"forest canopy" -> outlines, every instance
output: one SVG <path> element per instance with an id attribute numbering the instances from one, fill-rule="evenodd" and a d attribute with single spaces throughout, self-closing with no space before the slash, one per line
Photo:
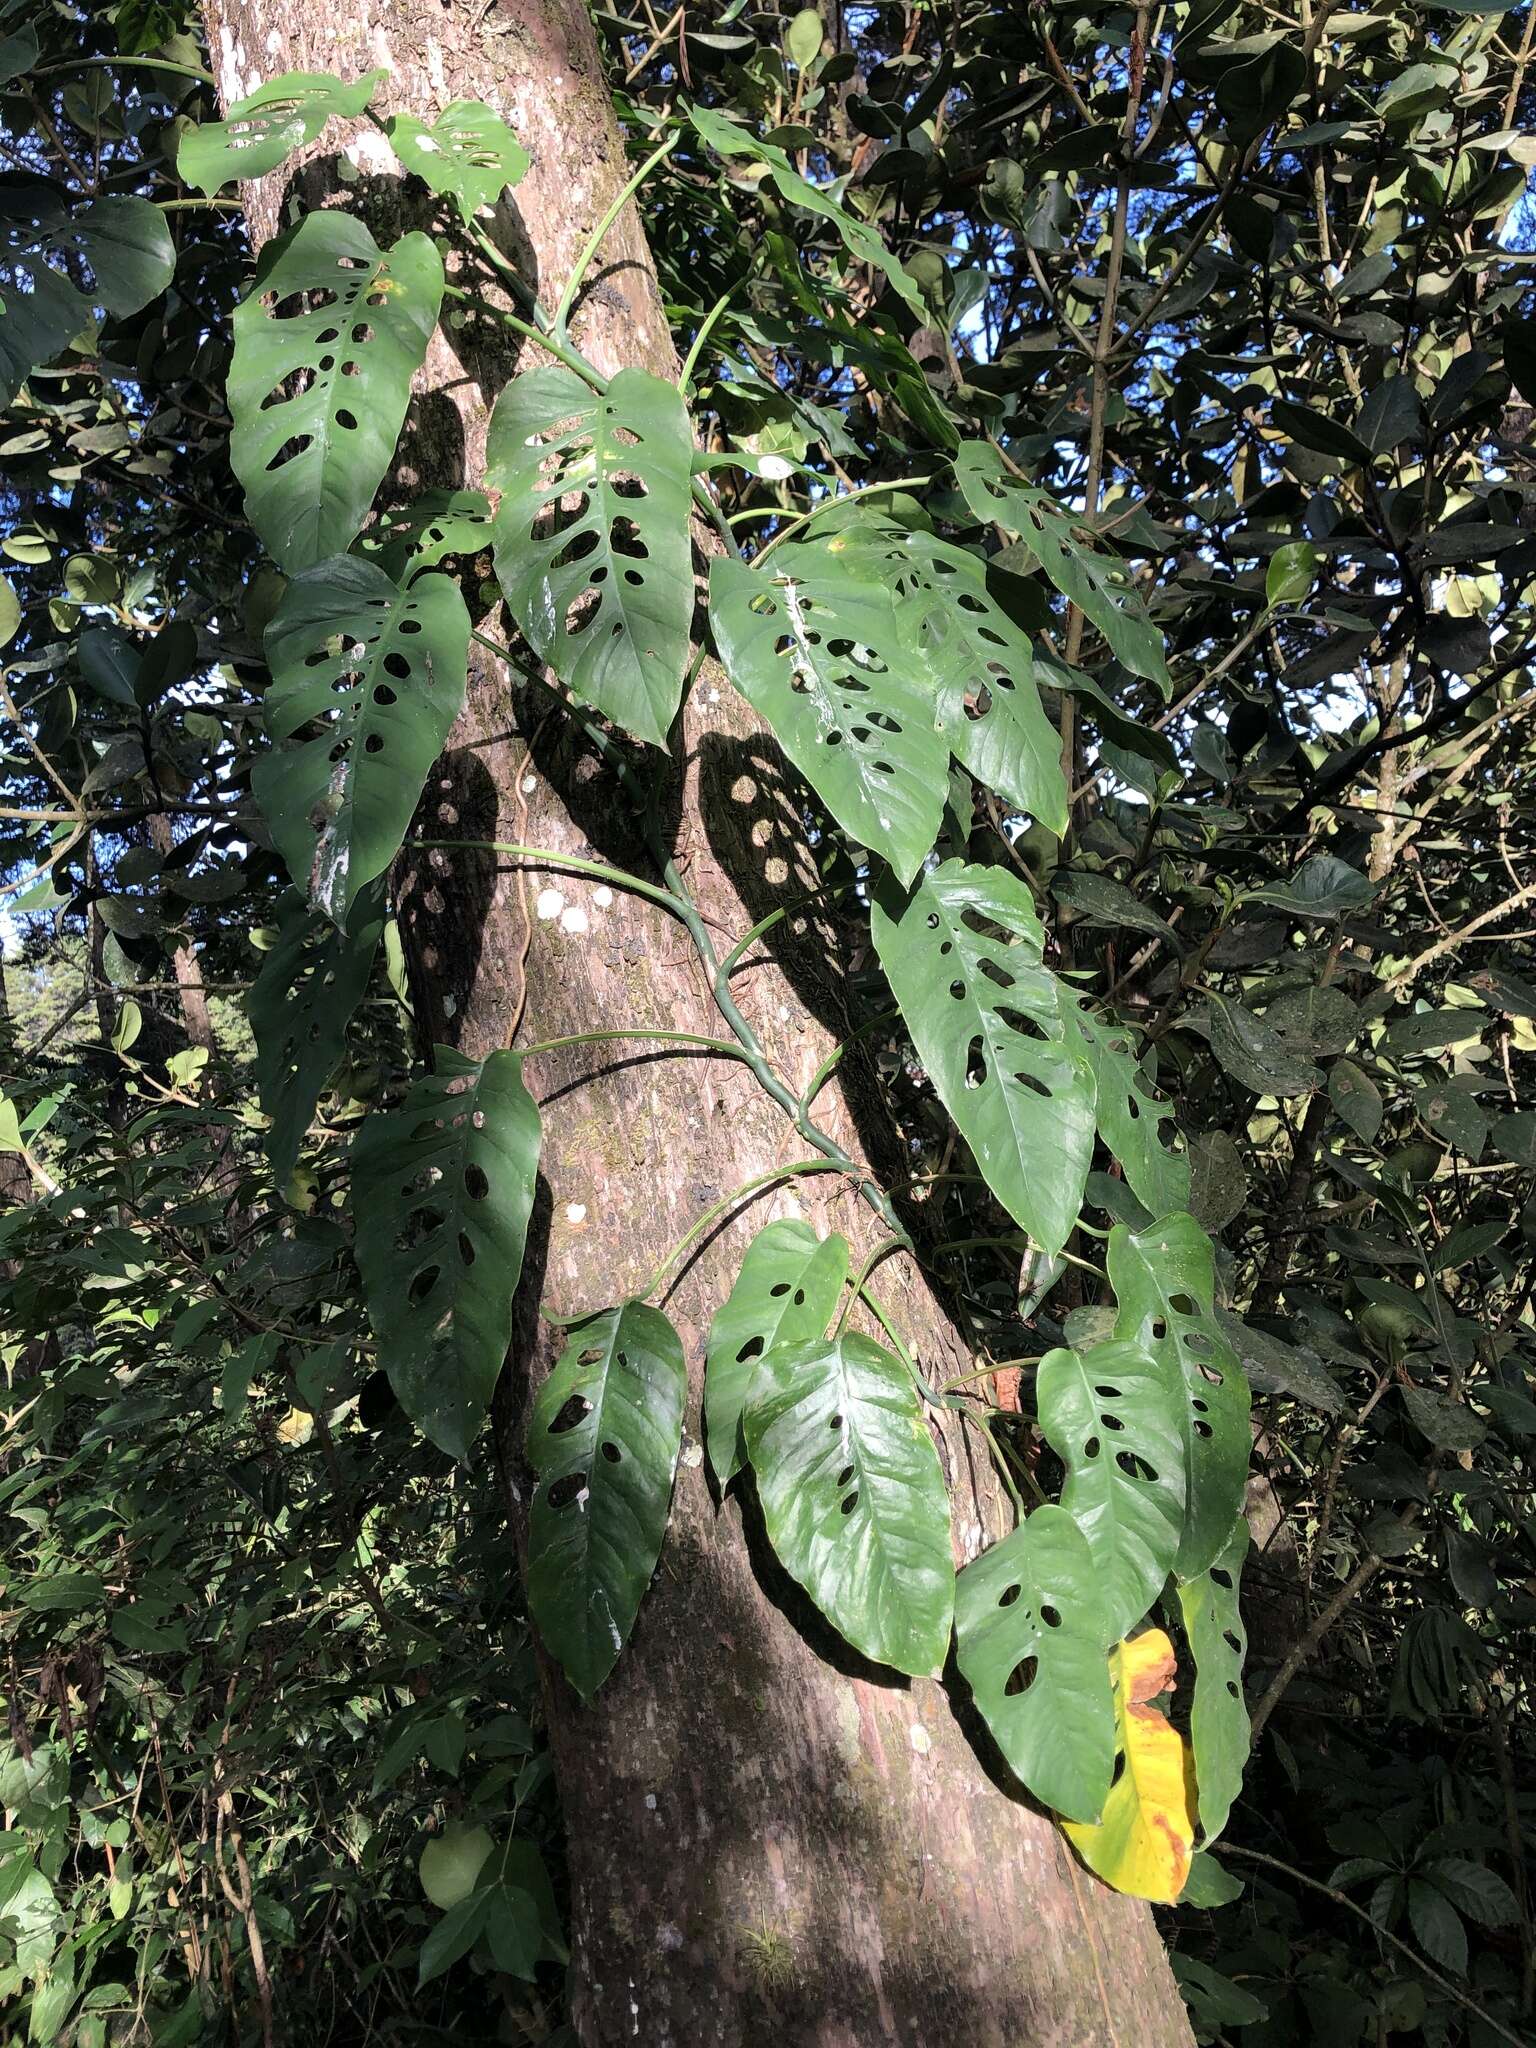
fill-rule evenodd
<path id="1" fill-rule="evenodd" d="M 1467 2044 L 1536 2039 L 1532 1671 L 1536 1288 L 1536 468 L 1536 8 L 1490 0 L 841 5 L 301 0 L 0 0 L 0 1508 L 6 1724 L 0 1745 L 0 2043 L 649 2042 Z"/>

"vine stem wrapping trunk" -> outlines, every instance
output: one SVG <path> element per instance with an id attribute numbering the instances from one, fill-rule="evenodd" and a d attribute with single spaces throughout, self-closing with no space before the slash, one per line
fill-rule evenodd
<path id="1" fill-rule="evenodd" d="M 551 1742 L 570 1841 L 574 2024 L 586 2048 L 756 2048 L 769 2042 L 816 2048 L 1170 2048 L 1192 2037 L 1149 1913 L 1077 1868 L 1052 1822 L 991 1782 L 938 1686 L 859 1666 L 764 1557 L 734 1501 L 716 1512 L 696 1435 L 704 1337 L 754 1228 L 792 1212 L 872 1247 L 873 1220 L 835 1174 L 783 1183 L 705 1239 L 662 1303 L 684 1339 L 694 1399 L 670 1531 L 632 1642 L 591 1708 L 546 1671 Z M 486 100 L 531 151 L 532 170 L 500 207 L 496 232 L 550 305 L 628 172 L 590 20 L 579 0 L 507 0 L 492 8 L 422 0 L 205 0 L 212 65 L 227 105 L 283 71 L 392 71 L 379 103 L 430 119 L 456 97 Z M 531 1060 L 528 1079 L 544 1109 L 546 1187 L 530 1240 L 527 1290 L 560 1314 L 605 1307 L 646 1286 L 658 1260 L 714 1202 L 804 1151 L 784 1116 L 739 1065 L 636 1046 L 568 1049 Z M 525 1042 L 622 1025 L 720 1033 L 706 984 L 674 924 L 646 903 L 550 873 L 528 885 L 489 855 L 417 852 L 399 882 L 401 914 L 422 1038 L 482 1055 L 506 1042 L 527 979 Z M 477 654 L 464 713 L 422 799 L 421 837 L 528 841 L 651 873 L 624 796 L 553 701 Z M 774 744 L 707 668 L 684 720 L 685 754 L 662 806 L 663 825 L 706 922 L 733 936 L 815 885 L 795 787 Z M 474 317 L 432 344 L 390 488 L 395 499 L 481 483 L 488 409 L 507 378 L 539 357 Z M 848 942 L 831 912 L 785 920 L 783 947 L 753 949 L 731 986 L 791 1087 L 802 1087 L 847 1027 L 835 967 Z M 308 205 L 355 206 L 381 241 L 422 220 L 379 135 L 332 127 L 301 164 L 241 189 L 258 247 Z M 642 226 L 632 205 L 620 214 L 584 287 L 572 333 L 599 370 L 678 371 Z M 941 1439 L 962 1563 L 1008 1524 L 977 1441 L 951 1427 Z M 887 1263 L 885 1300 L 932 1378 L 966 1371 L 973 1362 L 918 1275 Z M 554 1354 L 529 1302 L 499 1410 L 514 1524 L 520 1521 L 514 1417 Z M 900 1155 L 876 1101 L 851 1083 L 821 1096 L 817 1115 L 856 1158 Z"/>

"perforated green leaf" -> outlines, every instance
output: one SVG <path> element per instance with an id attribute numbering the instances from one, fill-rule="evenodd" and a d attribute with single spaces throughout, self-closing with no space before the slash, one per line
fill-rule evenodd
<path id="1" fill-rule="evenodd" d="M 450 556 L 477 554 L 490 545 L 491 505 L 482 491 L 442 491 L 425 493 L 410 505 L 384 516 L 359 537 L 354 550 L 375 561 L 395 582 L 406 585 Z"/>
<path id="2" fill-rule="evenodd" d="M 1115 1757 L 1115 1724 L 1103 1601 L 1093 1552 L 1073 1518 L 1058 1506 L 1037 1507 L 1020 1527 L 963 1569 L 956 1584 L 956 1661 L 1010 1769 L 1038 1800 L 1074 1820 L 1097 1821 L 1110 1788 Z"/>
<path id="3" fill-rule="evenodd" d="M 445 575 L 424 574 L 404 592 L 370 561 L 343 555 L 292 578 L 266 632 L 266 646 L 273 679 L 263 704 L 267 731 L 278 747 L 253 765 L 251 786 L 296 885 L 337 924 L 345 925 L 362 889 L 386 869 L 400 846 L 426 776 L 462 706 L 470 623 L 457 584 Z"/>
<path id="4" fill-rule="evenodd" d="M 849 837 L 885 857 L 902 881 L 909 883 L 937 836 L 942 817 L 949 746 L 935 730 L 933 701 L 897 617 L 893 594 L 872 563 L 850 561 L 820 542 L 779 547 L 761 572 L 727 557 L 714 560 L 710 577 L 711 622 L 716 644 L 732 683 L 769 723 L 786 753 Z"/>
<path id="5" fill-rule="evenodd" d="M 1043 934 L 1026 885 L 1008 871 L 951 861 L 923 877 L 905 900 L 887 885 L 872 905 L 872 934 L 876 950 L 926 1071 L 998 1199 L 1047 1254 L 1059 1252 L 1075 1224 L 1092 1153 L 1095 1099 L 1093 1070 L 1074 997 L 1041 960 Z"/>
<path id="6" fill-rule="evenodd" d="M 512 1310 L 533 1200 L 540 1141 L 540 1118 L 514 1053 L 500 1050 L 479 1064 L 446 1047 L 435 1051 L 436 1072 L 414 1081 L 400 1107 L 372 1112 L 354 1139 L 351 1154 L 355 1250 L 382 1364 L 401 1406 L 431 1440 L 451 1456 L 465 1458 L 489 1406 L 510 1339 Z"/>
<path id="7" fill-rule="evenodd" d="M 1103 637 L 1114 656 L 1130 671 L 1155 681 L 1166 693 L 1170 684 L 1162 638 L 1117 558 L 1094 549 L 1077 536 L 1077 517 L 1047 493 L 1011 475 L 991 445 L 975 441 L 962 446 L 953 459 L 957 482 L 973 515 L 984 524 L 999 524 L 1019 538 L 1048 578 Z"/>
<path id="8" fill-rule="evenodd" d="M 1029 639 L 989 590 L 986 565 L 978 556 L 919 531 L 854 529 L 829 541 L 826 546 L 870 580 L 886 583 L 895 595 L 899 623 L 933 692 L 932 720 L 954 755 L 989 789 L 1059 833 L 1067 823 L 1067 790 L 1061 766 L 1061 740 L 1041 706 Z"/>
<path id="9" fill-rule="evenodd" d="M 0 179 L 0 402 L 10 404 L 33 369 L 49 363 L 78 337 L 93 330 L 96 305 L 121 318 L 139 311 L 168 286 L 175 268 L 175 250 L 162 212 L 148 201 L 132 196 L 103 197 L 70 211 L 52 186 L 35 177 L 7 176 Z"/>
<path id="10" fill-rule="evenodd" d="M 539 1391 L 530 1420 L 527 1451 L 537 1482 L 531 1509 L 527 1585 L 529 1608 L 545 1644 L 584 1700 L 593 1697 L 626 1642 L 661 1550 L 681 1438 L 688 1379 L 680 1339 L 664 1315 L 641 1302 L 629 1301 L 576 1325 L 554 1370 Z"/>
<path id="11" fill-rule="evenodd" d="M 766 165 L 778 191 L 787 202 L 830 222 L 852 257 L 881 271 L 921 325 L 930 321 L 931 314 L 916 283 L 870 224 L 844 208 L 828 193 L 810 184 L 794 167 L 783 147 L 760 139 L 717 110 L 694 106 L 689 114 L 695 129 L 708 146 L 724 157 L 743 157 Z"/>
<path id="12" fill-rule="evenodd" d="M 386 132 L 403 167 L 423 179 L 434 193 L 454 199 L 467 223 L 483 208 L 494 204 L 504 189 L 517 184 L 529 169 L 529 157 L 508 126 L 482 101 L 460 100 L 447 105 L 430 128 L 411 114 L 395 114 L 386 123 Z"/>
<path id="13" fill-rule="evenodd" d="M 722 1488 L 746 1461 L 739 1423 L 765 1353 L 773 1345 L 808 1341 L 822 1336 L 840 1301 L 850 1259 L 848 1242 L 837 1233 L 822 1241 L 805 1221 L 788 1217 L 768 1223 L 751 1242 L 731 1292 L 714 1317 L 707 1342 L 704 1404 L 707 1448 L 711 1466 Z"/>
<path id="14" fill-rule="evenodd" d="M 516 377 L 498 399 L 488 438 L 487 481 L 501 496 L 494 522 L 494 561 L 503 592 L 524 636 L 572 693 L 639 738 L 663 748 L 681 696 L 693 606 L 690 530 L 691 435 L 684 403 L 675 386 L 636 368 L 621 370 L 599 398 L 571 371 L 555 363 Z"/>
<path id="15" fill-rule="evenodd" d="M 1082 1013 L 1081 1018 L 1096 1083 L 1096 1117 L 1099 1131 L 1137 1198 L 1155 1218 L 1189 1209 L 1191 1182 L 1188 1155 L 1165 1144 L 1161 1126 L 1173 1121 L 1172 1105 L 1156 1096 L 1134 1056 L 1128 1028 Z"/>
<path id="16" fill-rule="evenodd" d="M 767 1353 L 743 1424 L 767 1531 L 779 1559 L 852 1646 L 871 1659 L 915 1675 L 936 1674 L 944 1662 L 951 1632 L 954 1586 L 948 1498 L 942 1471 L 911 1376 L 895 1357 L 860 1334 L 848 1332 L 841 1339 L 778 1347 Z"/>
<path id="17" fill-rule="evenodd" d="M 291 573 L 344 551 L 360 528 L 391 461 L 409 402 L 411 378 L 422 362 L 436 322 L 444 284 L 442 260 L 428 235 L 413 232 L 382 252 L 362 222 L 346 212 L 315 211 L 264 252 L 252 291 L 233 315 L 235 346 L 227 385 L 232 420 L 231 463 L 245 491 L 247 515 L 269 552 Z M 301 294 L 310 298 L 300 311 L 284 310 Z"/>
<path id="18" fill-rule="evenodd" d="M 364 112 L 386 71 L 380 67 L 350 85 L 327 73 L 286 73 L 229 108 L 224 122 L 208 122 L 184 132 L 177 153 L 177 168 L 184 182 L 210 196 L 232 181 L 258 178 L 279 167 L 292 151 L 317 136 L 331 117 L 356 118 Z"/>
<path id="19" fill-rule="evenodd" d="M 1214 1313 L 1214 1251 L 1210 1240 L 1193 1215 L 1170 1216 L 1138 1233 L 1116 1224 L 1110 1235 L 1106 1267 L 1117 1301 L 1116 1336 L 1136 1343 L 1156 1359 L 1178 1391 L 1178 1415 L 1188 1481 L 1187 1513 L 1174 1567 L 1182 1580 L 1206 1570 L 1220 1551 L 1242 1509 L 1250 1449 L 1250 1391 L 1240 1363 Z"/>
<path id="20" fill-rule="evenodd" d="M 1060 1502 L 1086 1536 L 1100 1577 L 1109 1638 L 1121 1639 L 1145 1616 L 1173 1566 L 1184 1521 L 1186 1478 L 1180 1427 L 1181 1389 L 1168 1368 L 1135 1344 L 1112 1340 L 1083 1353 L 1060 1348 L 1049 1353 L 1037 1369 L 1036 1392 L 1041 1430 L 1068 1470 Z"/>
<path id="21" fill-rule="evenodd" d="M 292 1172 L 318 1101 L 343 1052 L 348 1025 L 366 989 L 385 918 L 382 881 L 360 894 L 344 932 L 327 919 L 316 917 L 298 892 L 288 891 L 279 907 L 279 933 L 247 998 L 247 1011 L 256 1043 L 256 1077 L 263 1112 L 272 1120 L 265 1142 L 273 1174 L 281 1186 Z"/>
<path id="22" fill-rule="evenodd" d="M 1246 1522 L 1240 1514 L 1226 1542 L 1210 1568 L 1177 1587 L 1181 1612 L 1196 1671 L 1190 1726 L 1198 1797 L 1198 1817 L 1206 1846 L 1219 1837 L 1241 1787 L 1250 1745 L 1249 1720 L 1241 1684 L 1246 1641 L 1239 1600 L 1241 1572 L 1251 1542 Z"/>

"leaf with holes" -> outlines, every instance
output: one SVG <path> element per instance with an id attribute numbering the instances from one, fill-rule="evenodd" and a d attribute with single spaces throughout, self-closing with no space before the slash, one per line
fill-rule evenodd
<path id="1" fill-rule="evenodd" d="M 298 892 L 287 892 L 278 909 L 278 940 L 267 954 L 246 1003 L 256 1046 L 256 1076 L 262 1110 L 272 1120 L 265 1142 L 274 1177 L 281 1187 L 293 1170 L 318 1101 L 343 1052 L 348 1024 L 366 990 L 385 919 L 382 881 L 360 895 L 344 933 L 328 920 L 316 918 Z"/>
<path id="2" fill-rule="evenodd" d="M 489 1406 L 510 1339 L 512 1311 L 534 1193 L 541 1129 L 538 1111 L 524 1084 L 517 1055 L 500 1050 L 479 1064 L 446 1047 L 435 1051 L 436 1071 L 414 1082 L 399 1108 L 370 1113 L 354 1140 L 351 1152 L 355 1250 L 383 1366 L 400 1404 L 433 1443 L 463 1460 Z"/>
<path id="3" fill-rule="evenodd" d="M 70 212 L 52 186 L 29 176 L 0 177 L 0 334 L 0 404 L 10 404 L 34 369 L 49 363 L 80 335 L 92 332 L 96 306 L 121 319 L 139 311 L 165 289 L 175 272 L 175 250 L 163 213 L 150 202 L 130 195 L 99 198 Z"/>
<path id="4" fill-rule="evenodd" d="M 488 440 L 486 482 L 502 496 L 492 525 L 495 571 L 519 629 L 571 692 L 632 734 L 663 749 L 680 700 L 694 602 L 690 533 L 692 441 L 685 405 L 675 386 L 636 368 L 622 369 L 598 397 L 569 369 L 554 363 L 516 377 L 497 400 Z"/>
<path id="5" fill-rule="evenodd" d="M 439 490 L 423 494 L 409 506 L 384 515 L 358 539 L 354 550 L 377 562 L 387 575 L 404 587 L 449 557 L 475 555 L 490 546 L 491 504 L 482 492 L 472 490 L 456 491 Z"/>
<path id="6" fill-rule="evenodd" d="M 485 207 L 494 205 L 505 188 L 518 184 L 529 168 L 530 157 L 501 118 L 482 102 L 461 99 L 445 107 L 431 128 L 410 114 L 393 115 L 384 127 L 401 165 L 422 179 L 435 194 L 453 198 L 467 224 Z"/>
<path id="7" fill-rule="evenodd" d="M 1173 1904 L 1184 1887 L 1192 1861 L 1193 1825 L 1187 1779 L 1187 1753 L 1180 1735 L 1150 1701 L 1174 1685 L 1175 1663 L 1171 1642 L 1161 1630 L 1150 1629 L 1132 1641 L 1120 1643 L 1111 1656 L 1115 1701 L 1117 1746 L 1124 1764 L 1106 1801 L 1102 1821 L 1095 1826 L 1066 1822 L 1064 1830 L 1089 1868 L 1118 1891 L 1160 1903 Z"/>
<path id="8" fill-rule="evenodd" d="M 895 595 L 898 617 L 934 693 L 933 722 L 955 756 L 984 785 L 1058 834 L 1067 826 L 1067 790 L 1061 766 L 1061 738 L 1041 707 L 1030 640 L 993 596 L 982 559 L 923 532 L 855 530 L 827 541 L 827 551 L 859 566 L 861 576 L 888 584 Z"/>
<path id="9" fill-rule="evenodd" d="M 821 1337 L 839 1304 L 849 1265 L 849 1245 L 837 1233 L 822 1241 L 803 1219 L 788 1218 L 771 1222 L 752 1239 L 731 1292 L 714 1317 L 707 1344 L 704 1404 L 708 1456 L 717 1480 L 724 1488 L 746 1461 L 740 1422 L 766 1351 L 777 1344 L 796 1343 Z"/>
<path id="10" fill-rule="evenodd" d="M 326 73 L 285 73 L 229 108 L 224 122 L 208 122 L 184 130 L 177 152 L 177 168 L 184 182 L 211 197 L 229 182 L 259 178 L 278 168 L 293 151 L 316 137 L 333 116 L 350 120 L 363 114 L 386 70 L 381 68 L 350 84 Z"/>
<path id="11" fill-rule="evenodd" d="M 1176 1376 L 1136 1344 L 1112 1340 L 1083 1353 L 1059 1348 L 1045 1356 L 1037 1371 L 1036 1393 L 1041 1431 L 1068 1471 L 1060 1502 L 1086 1535 L 1100 1578 L 1110 1639 L 1123 1635 L 1145 1616 L 1166 1580 L 1178 1552 L 1185 1511 L 1186 1473 L 1180 1430 L 1180 1393 Z"/>
<path id="12" fill-rule="evenodd" d="M 435 327 L 444 285 L 442 260 L 429 236 L 415 231 L 382 252 L 362 222 L 347 213 L 316 211 L 264 251 L 251 292 L 233 314 L 234 348 L 228 380 L 232 466 L 245 492 L 247 515 L 260 538 L 285 571 L 297 572 L 344 551 L 358 532 L 393 458 L 415 374 Z"/>
<path id="13" fill-rule="evenodd" d="M 1215 1315 L 1213 1243 L 1191 1215 L 1170 1216 L 1138 1233 L 1118 1224 L 1111 1230 L 1106 1267 L 1118 1305 L 1115 1334 L 1149 1352 L 1179 1388 L 1179 1423 L 1188 1482 L 1187 1510 L 1174 1568 L 1181 1580 L 1207 1570 L 1225 1544 L 1243 1505 L 1250 1450 L 1250 1390 L 1239 1360 Z"/>
<path id="14" fill-rule="evenodd" d="M 537 1481 L 530 1514 L 527 1590 L 530 1612 L 547 1647 L 582 1698 L 590 1701 L 612 1668 L 632 1628 L 661 1550 L 681 1441 L 688 1378 L 680 1339 L 664 1314 L 633 1299 L 572 1327 L 566 1349 L 535 1399 L 528 1432 L 528 1455 Z"/>
<path id="15" fill-rule="evenodd" d="M 845 209 L 828 193 L 809 183 L 794 167 L 786 151 L 776 143 L 758 138 L 721 112 L 694 105 L 689 117 L 704 143 L 724 157 L 744 157 L 766 166 L 783 200 L 830 222 L 853 260 L 880 270 L 922 326 L 932 318 L 918 286 L 871 225 Z"/>
<path id="16" fill-rule="evenodd" d="M 1240 1514 L 1228 1540 L 1211 1568 L 1177 1587 L 1183 1624 L 1196 1668 L 1190 1728 L 1203 1845 L 1207 1847 L 1220 1836 L 1241 1786 L 1250 1746 L 1249 1720 L 1241 1683 L 1246 1644 L 1239 1597 L 1241 1573 L 1250 1540 L 1247 1523 Z"/>
<path id="17" fill-rule="evenodd" d="M 985 1551 L 958 1575 L 955 1600 L 957 1662 L 1010 1769 L 1038 1800 L 1072 1819 L 1096 1821 L 1111 1788 L 1115 1750 L 1114 1706 L 1105 1652 L 1108 1637 L 1095 1559 L 1083 1534 L 1063 1508 L 1047 1505 L 1036 1508 L 1016 1531 Z"/>
<path id="18" fill-rule="evenodd" d="M 781 1562 L 850 1644 L 865 1656 L 912 1675 L 936 1674 L 943 1665 L 951 1633 L 955 1578 L 951 1550 L 949 1503 L 941 1465 L 910 1374 L 893 1355 L 856 1332 L 835 1339 L 778 1347 L 766 1354 L 743 1424 L 767 1532 Z"/>
<path id="19" fill-rule="evenodd" d="M 1122 1025 L 1083 1013 L 1081 1019 L 1096 1080 L 1096 1115 L 1099 1131 L 1136 1197 L 1155 1218 L 1188 1209 L 1192 1193 L 1188 1155 L 1164 1144 L 1160 1125 L 1173 1122 L 1172 1105 L 1158 1097 L 1132 1053 L 1130 1031 Z"/>
<path id="20" fill-rule="evenodd" d="M 457 583 L 445 575 L 424 574 L 404 592 L 370 561 L 343 555 L 292 578 L 265 633 L 272 680 L 263 704 L 267 732 L 276 745 L 252 766 L 252 790 L 297 886 L 338 925 L 345 926 L 364 887 L 383 873 L 398 851 L 424 782 L 464 700 L 469 620 Z"/>
<path id="21" fill-rule="evenodd" d="M 942 820 L 949 747 L 935 728 L 932 694 L 918 678 L 890 587 L 872 570 L 849 565 L 822 542 L 779 547 L 762 571 L 723 556 L 713 562 L 710 577 L 711 622 L 718 651 L 734 686 L 767 721 L 786 753 L 848 836 L 885 858 L 904 883 L 909 883 L 935 840 Z"/>
<path id="22" fill-rule="evenodd" d="M 1079 518 L 1049 495 L 1010 473 L 995 450 L 985 442 L 965 443 L 954 458 L 955 478 L 974 517 L 984 525 L 998 524 L 1017 536 L 1049 580 L 1101 634 L 1112 654 L 1132 673 L 1151 679 L 1167 694 L 1171 687 L 1162 638 L 1119 561 L 1090 547 L 1078 538 Z"/>
<path id="23" fill-rule="evenodd" d="M 876 950 L 923 1065 L 994 1193 L 1025 1230 L 1050 1256 L 1060 1251 L 1076 1222 L 1092 1152 L 1095 1096 L 1093 1068 L 1074 996 L 1041 961 L 1043 935 L 1029 891 L 1019 878 L 1001 869 L 951 861 L 923 877 L 905 901 L 887 884 L 872 905 L 872 933 Z"/>

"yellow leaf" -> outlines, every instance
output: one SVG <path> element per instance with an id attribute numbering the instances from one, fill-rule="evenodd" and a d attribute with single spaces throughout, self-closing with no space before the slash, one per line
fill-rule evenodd
<path id="1" fill-rule="evenodd" d="M 1151 1629 L 1111 1651 L 1119 1749 L 1124 1765 L 1106 1800 L 1102 1820 L 1095 1824 L 1064 1823 L 1065 1832 L 1088 1867 L 1115 1889 L 1160 1903 L 1173 1903 L 1181 1893 L 1190 1868 L 1193 1840 L 1193 1808 L 1188 1757 L 1184 1740 L 1161 1713 L 1147 1703 L 1172 1686 L 1175 1670 L 1174 1650 L 1164 1631 Z"/>

